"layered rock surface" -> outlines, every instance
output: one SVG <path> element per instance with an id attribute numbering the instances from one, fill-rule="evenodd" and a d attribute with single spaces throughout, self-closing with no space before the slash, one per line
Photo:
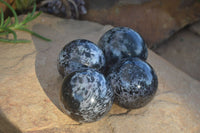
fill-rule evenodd
<path id="1" fill-rule="evenodd" d="M 193 23 L 199 19 L 200 6 L 200 2 L 197 0 L 175 0 L 177 1 L 171 0 L 108 0 L 110 1 L 104 0 L 85 0 L 88 13 L 82 16 L 82 19 L 87 20 L 94 21 L 103 24 L 111 24 L 115 26 L 127 26 L 134 29 L 142 34 L 149 47 L 153 48 L 167 39 L 172 36 L 176 32 L 189 24 Z"/>
<path id="2" fill-rule="evenodd" d="M 56 63 L 59 52 L 64 45 L 70 41 L 83 38 L 88 39 L 96 43 L 102 34 L 113 26 L 104 26 L 96 23 L 85 21 L 78 21 L 62 19 L 43 14 L 38 18 L 34 22 L 30 23 L 30 28 L 34 31 L 53 40 L 50 42 L 46 42 L 28 34 L 23 32 L 18 32 L 19 38 L 22 38 L 32 40 L 32 42 L 28 44 L 16 44 L 0 43 L 0 126 L 0 131 L 4 133 L 14 132 L 35 133 L 43 133 L 53 132 L 62 133 L 66 132 L 79 133 L 79 132 L 86 133 L 90 132 L 95 133 L 122 133 L 120 132 L 128 133 L 132 132 L 139 133 L 145 132 L 154 133 L 166 132 L 173 133 L 181 132 L 182 133 L 196 133 L 200 132 L 200 96 L 200 83 L 176 68 L 166 61 L 151 51 L 149 49 L 149 56 L 148 61 L 154 68 L 158 76 L 159 82 L 158 90 L 153 100 L 146 106 L 140 109 L 130 111 L 130 112 L 114 104 L 111 110 L 107 116 L 97 122 L 86 124 L 79 124 L 66 115 L 62 113 L 58 104 L 59 101 L 58 94 L 62 81 L 62 77 L 58 74 Z"/>

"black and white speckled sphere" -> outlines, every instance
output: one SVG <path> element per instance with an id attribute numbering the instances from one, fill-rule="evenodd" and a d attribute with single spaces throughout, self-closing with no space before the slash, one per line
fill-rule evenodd
<path id="1" fill-rule="evenodd" d="M 105 65 L 105 58 L 103 53 L 101 49 L 96 45 L 92 42 L 88 40 L 82 39 L 77 39 L 65 45 L 65 47 L 61 50 L 59 54 L 57 66 L 59 73 L 63 76 L 65 76 L 77 70 L 80 70 L 87 69 L 87 67 L 89 67 L 98 70 L 102 69 Z"/>
<path id="2" fill-rule="evenodd" d="M 125 108 L 130 109 L 134 109 L 139 108 L 144 106 L 152 100 L 157 90 L 158 85 L 158 81 L 157 76 L 153 68 L 146 62 L 138 58 L 125 58 L 117 65 L 116 65 L 114 70 L 107 76 L 107 80 L 108 84 L 111 88 L 113 88 L 115 95 L 115 102 L 119 105 Z"/>
<path id="3" fill-rule="evenodd" d="M 142 37 L 135 31 L 130 28 L 126 27 L 115 27 L 103 34 L 98 43 L 99 46 L 103 51 L 105 55 L 108 67 L 111 67 L 122 59 L 122 58 L 131 57 L 138 57 L 142 59 L 142 60 L 146 60 L 148 55 L 148 52 L 147 47 Z"/>
<path id="4" fill-rule="evenodd" d="M 66 77 L 64 79 L 60 93 L 60 100 L 61 106 L 64 112 L 70 116 L 73 119 L 81 123 L 89 122 L 93 122 L 98 120 L 104 116 L 110 110 L 113 103 L 114 97 L 114 93 L 112 89 L 107 86 L 107 82 L 102 74 L 99 73 L 93 69 L 86 69 L 88 70 L 77 71 L 70 74 Z"/>

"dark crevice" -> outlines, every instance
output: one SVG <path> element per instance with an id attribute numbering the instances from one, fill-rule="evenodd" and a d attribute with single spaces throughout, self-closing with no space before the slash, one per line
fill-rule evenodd
<path id="1" fill-rule="evenodd" d="M 111 117 L 116 116 L 121 116 L 128 115 L 128 114 L 131 110 L 132 109 L 128 109 L 126 112 L 117 114 L 112 114 L 107 117 Z"/>
<path id="2" fill-rule="evenodd" d="M 26 54 L 19 59 L 18 62 L 11 66 L 3 68 L 4 69 L 11 69 L 17 66 L 18 65 L 24 60 L 28 57 L 36 53 L 36 51 L 33 51 L 33 52 Z"/>
<path id="3" fill-rule="evenodd" d="M 77 124 L 67 124 L 65 125 L 72 126 L 81 126 L 82 124 L 83 123 L 79 123 Z"/>

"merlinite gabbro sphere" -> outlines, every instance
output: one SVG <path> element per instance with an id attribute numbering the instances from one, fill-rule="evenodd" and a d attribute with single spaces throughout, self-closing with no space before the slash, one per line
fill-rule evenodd
<path id="1" fill-rule="evenodd" d="M 59 72 L 62 76 L 65 76 L 77 70 L 81 70 L 89 68 L 87 67 L 93 68 L 97 70 L 102 70 L 105 65 L 105 58 L 103 53 L 101 49 L 96 45 L 92 42 L 88 40 L 82 39 L 78 39 L 73 41 L 72 41 L 64 46 L 64 48 L 60 51 L 57 63 L 57 67 Z"/>
<path id="2" fill-rule="evenodd" d="M 73 119 L 81 123 L 89 122 L 93 122 L 98 120 L 108 113 L 108 112 L 111 108 L 114 98 L 114 93 L 112 89 L 107 86 L 107 83 L 103 75 L 96 71 L 92 69 L 86 69 L 88 70 L 76 71 L 70 74 L 66 77 L 64 79 L 60 93 L 60 104 L 62 108 L 63 111 L 67 114 Z"/>
<path id="3" fill-rule="evenodd" d="M 108 68 L 109 67 L 111 67 L 118 62 L 123 58 L 130 57 L 138 57 L 142 59 L 142 60 L 146 60 L 148 55 L 148 52 L 147 47 L 143 39 L 140 35 L 140 34 L 130 28 L 126 27 L 116 27 L 111 29 L 101 36 L 101 37 L 98 42 L 99 47 L 103 50 L 106 60 Z"/>
<path id="4" fill-rule="evenodd" d="M 121 61 L 118 65 L 116 65 L 112 72 L 107 76 L 107 80 L 108 84 L 111 88 L 113 88 L 115 95 L 115 102 L 119 105 L 125 108 L 130 109 L 134 109 L 139 108 L 144 106 L 152 100 L 157 90 L 158 85 L 158 81 L 157 76 L 153 68 L 146 62 L 138 58 L 132 58 L 126 58 Z"/>

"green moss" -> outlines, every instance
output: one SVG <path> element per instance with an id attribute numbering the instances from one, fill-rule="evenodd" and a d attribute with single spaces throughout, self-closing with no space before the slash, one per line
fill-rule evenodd
<path id="1" fill-rule="evenodd" d="M 34 2 L 33 10 L 32 12 L 27 14 L 26 18 L 21 22 L 19 22 L 18 17 L 16 12 L 13 8 L 13 7 L 3 0 L 0 0 L 0 2 L 4 4 L 10 9 L 13 14 L 15 20 L 12 24 L 10 16 L 6 19 L 8 20 L 4 20 L 4 16 L 2 8 L 0 8 L 0 40 L 1 42 L 16 43 L 27 43 L 31 41 L 27 40 L 23 40 L 17 39 L 17 35 L 15 31 L 18 30 L 24 31 L 29 33 L 35 36 L 47 41 L 51 41 L 51 40 L 40 35 L 32 31 L 27 28 L 28 27 L 27 23 L 37 18 L 41 13 L 42 12 L 39 12 L 35 14 L 36 8 L 36 3 Z M 13 39 L 2 38 L 1 36 L 9 36 L 7 35 L 11 34 L 13 35 Z"/>

